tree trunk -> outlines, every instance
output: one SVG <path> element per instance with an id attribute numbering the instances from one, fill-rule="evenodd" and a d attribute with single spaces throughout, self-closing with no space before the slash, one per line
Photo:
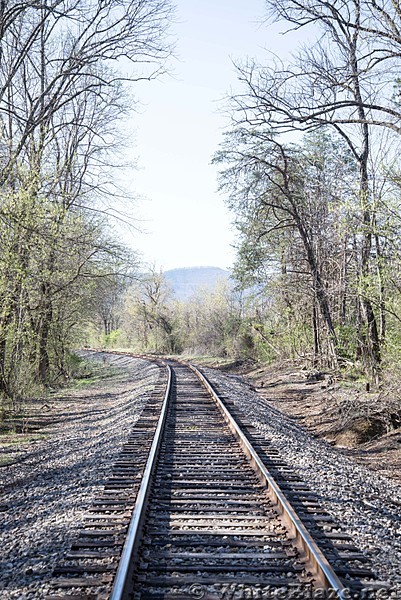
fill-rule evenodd
<path id="1" fill-rule="evenodd" d="M 326 327 L 328 336 L 329 361 L 335 369 L 338 365 L 338 356 L 337 352 L 338 342 L 331 314 L 331 311 L 329 302 L 313 247 L 310 238 L 298 215 L 296 218 L 298 230 L 304 245 L 305 250 L 309 267 L 313 281 L 314 293 L 317 300 L 322 317 Z"/>
<path id="2" fill-rule="evenodd" d="M 379 307 L 380 313 L 379 317 L 380 327 L 380 345 L 384 344 L 386 336 L 386 310 L 385 291 L 385 287 L 383 273 L 383 258 L 381 246 L 379 237 L 377 233 L 375 235 L 375 243 L 377 259 L 377 270 L 379 285 Z"/>
<path id="3" fill-rule="evenodd" d="M 316 297 L 313 298 L 312 315 L 313 336 L 314 344 L 313 365 L 315 368 L 318 364 L 320 359 L 320 345 L 319 334 L 318 313 L 316 303 Z"/>
<path id="4" fill-rule="evenodd" d="M 8 300 L 8 306 L 3 308 L 3 316 L 0 321 L 0 392 L 8 396 L 12 396 L 13 392 L 10 388 L 9 375 L 7 371 L 7 360 L 9 364 L 8 370 L 13 357 L 11 355 L 11 360 L 10 360 L 7 344 L 8 330 L 13 320 L 14 315 L 17 309 L 16 299 L 18 290 L 18 287 L 17 289 Z"/>
<path id="5" fill-rule="evenodd" d="M 372 304 L 364 289 L 370 274 L 371 251 L 372 241 L 372 215 L 370 201 L 368 166 L 370 151 L 369 124 L 368 125 L 361 93 L 359 68 L 356 51 L 359 33 L 356 28 L 351 47 L 350 63 L 352 68 L 354 88 L 354 95 L 358 105 L 358 115 L 361 126 L 362 144 L 359 159 L 359 169 L 360 175 L 359 192 L 363 227 L 362 236 L 360 285 L 361 295 L 360 299 L 365 328 L 363 336 L 363 353 L 365 366 L 372 376 L 375 382 L 378 382 L 381 357 L 380 352 L 380 343 L 376 319 Z"/>
<path id="6" fill-rule="evenodd" d="M 369 194 L 367 164 L 367 155 L 368 149 L 361 158 L 360 167 L 361 176 L 360 185 L 360 190 L 363 220 L 363 235 L 361 253 L 361 271 L 360 275 L 361 305 L 365 328 L 362 339 L 363 341 L 363 356 L 366 368 L 370 373 L 374 381 L 378 384 L 381 358 L 380 347 L 380 342 L 377 323 L 372 304 L 365 290 L 365 284 L 368 280 L 370 275 L 370 269 L 372 238 L 372 227 L 371 214 L 369 208 Z M 367 132 L 366 132 L 365 137 L 368 145 Z"/>
<path id="7" fill-rule="evenodd" d="M 3 394 L 8 395 L 8 388 L 6 380 L 5 364 L 6 360 L 6 340 L 2 339 L 0 342 L 0 393 Z"/>
<path id="8" fill-rule="evenodd" d="M 44 306 L 38 333 L 39 341 L 38 373 L 39 379 L 45 386 L 48 383 L 50 370 L 50 362 L 48 352 L 48 342 L 49 336 L 53 313 L 51 301 L 49 299 Z"/>
<path id="9" fill-rule="evenodd" d="M 343 256 L 342 271 L 340 293 L 340 319 L 341 325 L 345 326 L 347 319 L 347 292 L 348 274 L 347 251 L 347 240 L 345 239 L 344 243 Z"/>

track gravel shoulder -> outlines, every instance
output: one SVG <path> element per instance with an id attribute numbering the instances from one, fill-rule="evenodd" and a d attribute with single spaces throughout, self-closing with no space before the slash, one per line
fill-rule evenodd
<path id="1" fill-rule="evenodd" d="M 52 397 L 50 410 L 52 418 L 43 430 L 48 437 L 23 448 L 24 452 L 17 463 L 0 468 L 0 517 L 1 521 L 0 540 L 1 553 L 0 564 L 0 596 L 2 600 L 41 598 L 48 592 L 46 581 L 50 578 L 52 570 L 76 536 L 86 510 L 98 495 L 107 476 L 107 471 L 139 416 L 150 394 L 160 377 L 160 369 L 156 364 L 144 360 L 109 356 L 106 361 L 113 367 L 114 375 L 83 390 L 68 391 L 62 396 Z M 103 355 L 99 355 L 97 359 L 104 361 Z"/>
<path id="2" fill-rule="evenodd" d="M 52 399 L 50 410 L 52 418 L 43 430 L 49 437 L 26 447 L 18 463 L 0 468 L 0 548 L 0 600 L 41 599 L 48 591 L 47 580 L 78 532 L 87 509 L 97 496 L 105 481 L 108 467 L 113 461 L 162 373 L 157 365 L 146 360 L 99 354 L 98 360 L 106 360 L 117 369 L 115 375 L 80 391 L 71 391 Z M 401 485 L 354 462 L 323 440 L 315 437 L 252 390 L 241 376 L 224 374 L 214 369 L 202 368 L 204 373 L 222 394 L 229 395 L 246 416 L 274 447 L 279 450 L 304 481 L 319 494 L 322 505 L 353 537 L 357 545 L 369 555 L 380 578 L 391 583 L 391 598 L 401 598 Z"/>
<path id="3" fill-rule="evenodd" d="M 241 376 L 224 374 L 214 369 L 202 368 L 203 372 L 220 393 L 230 397 L 247 418 L 282 455 L 284 459 L 318 495 L 322 505 L 345 529 L 352 537 L 357 545 L 370 557 L 375 570 L 381 580 L 390 582 L 391 588 L 391 597 L 401 599 L 401 485 L 397 482 L 380 475 L 349 459 L 327 442 L 313 436 L 287 416 L 275 408 L 265 399 L 251 389 L 249 384 Z"/>

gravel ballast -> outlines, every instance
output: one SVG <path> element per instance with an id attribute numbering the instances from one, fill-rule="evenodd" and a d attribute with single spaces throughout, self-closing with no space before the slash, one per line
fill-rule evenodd
<path id="1" fill-rule="evenodd" d="M 283 458 L 310 487 L 319 494 L 323 506 L 333 517 L 353 538 L 357 546 L 370 557 L 372 565 L 380 580 L 390 582 L 390 597 L 401 599 L 401 485 L 394 481 L 379 475 L 345 457 L 326 442 L 316 438 L 272 406 L 252 390 L 241 376 L 224 374 L 214 369 L 202 368 L 203 372 L 221 393 L 230 397 L 247 418 L 283 456 Z"/>
<path id="2" fill-rule="evenodd" d="M 0 600 L 42 598 L 48 591 L 48 583 L 53 569 L 78 533 L 85 512 L 99 493 L 106 480 L 108 469 L 138 418 L 150 393 L 161 376 L 161 369 L 154 363 L 109 355 L 107 361 L 115 370 L 114 375 L 85 389 L 66 392 L 62 397 L 52 398 L 50 410 L 55 420 L 44 429 L 49 438 L 28 445 L 18 463 L 0 468 L 0 515 L 1 521 Z M 99 354 L 99 360 L 106 360 Z"/>
<path id="3" fill-rule="evenodd" d="M 44 428 L 49 438 L 29 445 L 18 463 L 0 469 L 0 517 L 1 521 L 0 600 L 43 598 L 48 591 L 52 571 L 77 535 L 87 509 L 100 492 L 107 478 L 108 470 L 141 412 L 149 395 L 163 374 L 156 364 L 140 359 L 109 355 L 107 361 L 117 369 L 114 375 L 83 390 L 70 391 L 51 400 L 50 413 L 54 416 L 53 423 Z M 201 369 L 222 394 L 229 396 L 248 419 L 282 455 L 304 481 L 320 495 L 322 505 L 353 538 L 356 544 L 368 555 L 379 578 L 391 584 L 391 598 L 401 599 L 401 485 L 375 473 L 349 459 L 325 442 L 314 437 L 255 393 L 241 377 L 222 373 L 214 369 Z M 105 360 L 104 355 L 98 354 L 99 361 Z"/>

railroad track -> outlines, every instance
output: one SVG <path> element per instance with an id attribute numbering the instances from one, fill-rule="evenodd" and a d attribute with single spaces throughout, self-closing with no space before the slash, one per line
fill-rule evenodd
<path id="1" fill-rule="evenodd" d="M 50 598 L 91 598 L 117 600 L 148 598 L 204 598 L 208 600 L 231 598 L 374 598 L 376 588 L 384 587 L 376 582 L 365 557 L 327 513 L 321 509 L 318 496 L 296 477 L 291 470 L 226 397 L 222 400 L 198 370 L 187 365 L 171 362 L 163 378 L 171 389 L 155 391 L 116 465 L 103 495 L 92 508 L 85 528 L 63 563 L 55 569 Z M 361 590 L 373 590 L 370 596 Z"/>

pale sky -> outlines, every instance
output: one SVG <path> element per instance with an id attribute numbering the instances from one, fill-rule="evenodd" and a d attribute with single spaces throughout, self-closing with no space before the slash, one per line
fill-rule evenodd
<path id="1" fill-rule="evenodd" d="M 234 259 L 232 217 L 225 208 L 222 195 L 217 192 L 217 169 L 210 164 L 213 154 L 218 148 L 227 119 L 221 112 L 222 100 L 231 90 L 238 88 L 232 60 L 264 56 L 264 47 L 276 51 L 282 37 L 275 31 L 259 24 L 264 14 L 264 0 L 176 0 L 176 22 L 172 26 L 172 34 L 177 40 L 176 53 L 180 59 L 171 61 L 173 75 L 139 86 L 135 91 L 142 104 L 141 112 L 135 115 L 136 138 L 134 151 L 138 157 L 139 169 L 131 174 L 135 192 L 144 198 L 137 207 L 147 234 L 136 234 L 127 240 L 133 248 L 141 252 L 145 261 L 165 270 L 179 267 L 204 266 L 231 267 Z"/>

